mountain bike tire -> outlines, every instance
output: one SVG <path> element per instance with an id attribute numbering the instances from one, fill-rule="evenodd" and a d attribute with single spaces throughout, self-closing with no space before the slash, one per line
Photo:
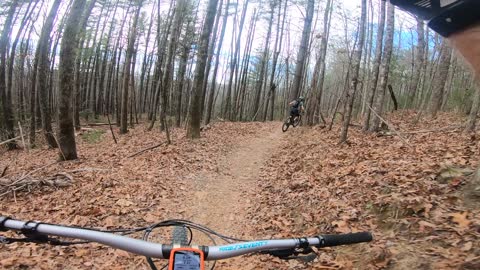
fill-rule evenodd
<path id="1" fill-rule="evenodd" d="M 179 244 L 182 246 L 186 246 L 189 244 L 188 233 L 187 228 L 183 226 L 175 226 L 172 233 L 172 244 Z"/>
<path id="2" fill-rule="evenodd" d="M 296 117 L 293 122 L 293 127 L 297 127 L 301 122 L 301 115 L 300 115 Z"/>

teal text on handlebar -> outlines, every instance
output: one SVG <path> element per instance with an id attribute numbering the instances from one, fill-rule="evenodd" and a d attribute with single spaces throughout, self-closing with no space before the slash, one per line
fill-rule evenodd
<path id="1" fill-rule="evenodd" d="M 258 241 L 256 242 L 252 242 L 241 244 L 236 244 L 225 246 L 219 248 L 219 251 L 233 251 L 245 249 L 260 247 L 265 245 L 269 242 L 267 241 Z"/>

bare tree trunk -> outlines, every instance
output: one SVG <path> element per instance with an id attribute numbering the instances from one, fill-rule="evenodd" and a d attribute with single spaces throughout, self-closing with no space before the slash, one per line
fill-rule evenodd
<path id="1" fill-rule="evenodd" d="M 202 33 L 199 42 L 199 48 L 197 57 L 197 61 L 195 69 L 195 74 L 193 86 L 193 95 L 190 107 L 189 120 L 189 124 L 187 130 L 187 137 L 191 139 L 200 138 L 201 106 L 202 106 L 201 101 L 202 89 L 205 72 L 206 61 L 208 56 L 208 47 L 217 9 L 218 0 L 209 0 L 208 4 L 206 17 L 204 23 Z"/>
<path id="2" fill-rule="evenodd" d="M 357 50 L 353 60 L 353 75 L 352 75 L 350 88 L 347 92 L 347 109 L 345 112 L 345 117 L 342 130 L 340 139 L 340 143 L 347 142 L 348 130 L 350 123 L 354 101 L 355 96 L 357 88 L 358 81 L 359 71 L 362 55 L 364 44 L 365 36 L 366 18 L 367 2 L 366 0 L 362 0 L 361 13 L 361 18 L 359 28 L 359 38 L 357 46 Z"/>
<path id="3" fill-rule="evenodd" d="M 157 5 L 157 39 L 159 45 L 157 49 L 157 58 L 155 70 L 154 81 L 152 88 L 154 93 L 152 99 L 152 104 L 150 113 L 151 115 L 150 119 L 151 121 L 148 130 L 154 129 L 153 128 L 156 120 L 156 116 L 160 100 L 160 96 L 162 87 L 163 80 L 163 71 L 162 67 L 168 36 L 171 26 L 173 22 L 174 12 L 174 7 L 173 5 L 174 1 L 171 1 L 167 18 L 166 23 L 166 29 L 162 35 L 161 30 L 161 26 L 160 22 L 161 18 L 160 13 L 160 0 L 158 0 Z"/>
<path id="4" fill-rule="evenodd" d="M 64 34 L 62 39 L 59 68 L 59 94 L 60 98 L 58 114 L 59 124 L 58 139 L 59 143 L 60 157 L 61 160 L 72 160 L 77 158 L 74 130 L 74 126 L 72 114 L 72 95 L 74 91 L 74 70 L 76 53 L 75 50 L 78 46 L 78 39 L 79 25 L 85 4 L 85 0 L 75 0 L 72 5 L 67 21 Z"/>
<path id="5" fill-rule="evenodd" d="M 438 68 L 436 75 L 433 80 L 432 96 L 430 101 L 429 112 L 432 118 L 435 118 L 437 114 L 441 107 L 449 70 L 450 66 L 450 60 L 452 51 L 448 44 L 445 38 L 442 43 L 442 47 L 440 52 Z"/>
<path id="6" fill-rule="evenodd" d="M 367 101 L 370 107 L 374 108 L 374 102 L 377 92 L 376 92 L 379 74 L 380 65 L 382 57 L 383 36 L 384 32 L 385 24 L 385 13 L 386 1 L 380 1 L 380 14 L 377 31 L 376 41 L 375 55 L 373 63 L 373 67 L 371 87 Z M 370 127 L 371 114 L 371 110 L 367 108 L 365 119 L 364 117 L 363 131 L 368 131 Z"/>
<path id="7" fill-rule="evenodd" d="M 212 39 L 209 45 L 208 55 L 206 67 L 205 72 L 205 77 L 203 86 L 202 91 L 202 102 L 201 100 L 202 105 L 201 114 L 203 119 L 204 114 L 205 104 L 207 94 L 208 80 L 211 68 L 215 47 L 216 41 L 218 34 L 218 29 L 220 22 L 220 18 L 222 14 L 223 2 L 223 0 L 220 0 L 219 5 L 218 3 L 217 15 L 215 20 L 214 27 L 212 33 Z M 228 0 L 227 7 L 228 7 L 229 2 Z M 227 17 L 228 15 L 228 8 L 227 10 Z"/>
<path id="8" fill-rule="evenodd" d="M 307 56 L 307 51 L 310 37 L 312 21 L 314 10 L 314 0 L 308 0 L 305 19 L 304 24 L 301 41 L 298 53 L 297 58 L 293 83 L 292 93 L 290 96 L 290 101 L 296 98 L 302 93 L 301 89 L 302 81 L 304 74 L 305 64 Z"/>
<path id="9" fill-rule="evenodd" d="M 425 53 L 424 24 L 423 20 L 422 20 L 417 17 L 417 37 L 416 56 L 414 65 L 414 69 L 408 91 L 408 104 L 413 105 L 416 94 L 417 93 L 417 89 L 420 79 L 421 70 L 423 66 L 424 54 Z"/>
<path id="10" fill-rule="evenodd" d="M 476 127 L 476 123 L 480 109 L 480 84 L 478 80 L 480 78 L 476 78 L 476 89 L 475 94 L 473 99 L 473 103 L 472 107 L 470 111 L 469 117 L 465 130 L 465 132 L 474 132 Z"/>
<path id="11" fill-rule="evenodd" d="M 379 95 L 375 104 L 374 110 L 381 116 L 383 112 L 384 105 L 389 72 L 392 53 L 394 33 L 395 8 L 389 1 L 387 11 L 387 18 L 386 35 L 383 61 L 382 61 L 381 65 L 381 69 L 380 84 L 378 88 L 379 92 Z M 369 130 L 372 132 L 377 132 L 380 125 L 380 118 L 377 116 L 375 116 Z"/>
<path id="12" fill-rule="evenodd" d="M 36 132 L 37 120 L 36 109 L 38 106 L 37 102 L 36 104 L 37 98 L 36 84 L 37 80 L 37 74 L 39 58 L 40 48 L 38 45 L 35 52 L 35 57 L 33 61 L 34 62 L 33 64 L 31 80 L 30 95 L 30 114 L 31 118 L 29 134 L 29 143 L 31 148 L 35 147 Z"/>
<path id="13" fill-rule="evenodd" d="M 118 1 L 117 1 L 114 8 L 112 19 L 110 23 L 110 28 L 107 35 L 105 47 L 103 55 L 99 69 L 99 76 L 98 95 L 96 107 L 96 111 L 101 113 L 105 113 L 105 108 L 103 108 L 105 103 L 105 94 L 107 91 L 105 88 L 106 77 L 109 48 L 113 31 L 113 22 L 115 17 L 116 17 L 118 5 Z M 105 26 L 107 23 L 105 20 Z M 103 35 L 103 29 L 102 31 L 102 37 Z"/>
<path id="14" fill-rule="evenodd" d="M 13 19 L 16 9 L 18 5 L 18 0 L 14 0 L 11 4 L 4 25 L 0 38 L 0 98 L 2 103 L 3 111 L 3 116 L 6 129 L 7 133 L 7 139 L 11 139 L 15 137 L 14 130 L 14 119 L 11 99 L 7 98 L 6 85 L 6 60 L 9 35 L 12 29 L 13 25 Z M 12 141 L 7 144 L 9 150 L 14 150 L 17 146 L 15 142 Z"/>
<path id="15" fill-rule="evenodd" d="M 248 102 L 246 102 L 248 83 L 248 72 L 250 64 L 250 59 L 253 41 L 254 40 L 255 30 L 257 25 L 256 22 L 258 17 L 257 9 L 255 9 L 250 22 L 251 22 L 248 31 L 246 45 L 243 58 L 242 64 L 242 68 L 240 84 L 239 94 L 240 98 L 239 102 L 238 107 L 235 111 L 239 111 L 238 120 L 242 121 L 247 108 L 243 105 Z"/>
<path id="16" fill-rule="evenodd" d="M 231 100 L 233 81 L 234 76 L 237 65 L 238 55 L 239 54 L 241 37 L 246 16 L 246 11 L 248 6 L 249 0 L 246 0 L 243 7 L 239 29 L 239 34 L 238 34 L 233 53 L 233 58 L 230 64 L 230 75 L 228 84 L 227 89 L 225 104 L 224 117 L 226 118 L 230 118 L 231 114 Z"/>
<path id="17" fill-rule="evenodd" d="M 225 7 L 225 11 L 222 23 L 220 36 L 216 51 L 217 51 L 215 59 L 215 65 L 213 73 L 212 82 L 210 88 L 209 96 L 208 101 L 207 108 L 207 112 L 205 120 L 205 124 L 207 125 L 210 123 L 214 104 L 214 100 L 216 85 L 216 78 L 218 71 L 220 59 L 221 51 L 224 39 L 228 17 L 228 11 L 230 3 L 230 0 L 227 0 L 226 6 Z"/>
<path id="18" fill-rule="evenodd" d="M 314 76 L 312 80 L 311 89 L 312 93 L 312 99 L 316 94 L 316 104 L 307 110 L 307 124 L 312 125 L 319 122 L 315 120 L 316 118 L 320 119 L 321 111 L 321 107 L 323 92 L 323 87 L 325 74 L 326 64 L 326 55 L 330 29 L 331 16 L 333 8 L 332 5 L 332 0 L 328 0 L 324 11 L 323 32 L 321 38 L 321 42 L 319 55 L 315 67 Z M 318 112 L 318 116 L 315 115 L 315 112 Z"/>
<path id="19" fill-rule="evenodd" d="M 277 85 L 274 84 L 275 75 L 277 64 L 278 58 L 281 52 L 282 48 L 284 32 L 284 28 L 286 19 L 286 14 L 287 14 L 286 10 L 288 5 L 288 1 L 285 1 L 285 6 L 284 4 L 283 13 L 282 24 L 280 27 L 280 19 L 281 15 L 282 1 L 280 0 L 278 4 L 279 6 L 278 16 L 277 23 L 277 36 L 275 46 L 276 51 L 274 57 L 272 66 L 273 66 L 271 74 L 270 83 L 270 89 L 271 108 L 269 118 L 270 121 L 273 121 L 274 117 L 275 105 L 275 97 L 276 93 Z M 279 42 L 278 48 L 277 46 L 277 42 Z M 280 31 L 280 38 L 279 35 L 279 29 Z"/>
<path id="20" fill-rule="evenodd" d="M 255 96 L 252 113 L 252 121 L 254 121 L 257 115 L 260 108 L 260 100 L 262 91 L 262 87 L 264 82 L 265 72 L 268 55 L 270 40 L 272 29 L 274 15 L 274 11 L 275 7 L 273 2 L 270 2 L 270 15 L 268 28 L 267 35 L 265 40 L 263 53 L 260 61 L 260 70 L 255 86 Z"/>
<path id="21" fill-rule="evenodd" d="M 122 103 L 121 108 L 120 131 L 121 134 L 124 134 L 128 132 L 128 106 L 130 75 L 133 54 L 134 52 L 136 36 L 138 20 L 140 12 L 143 2 L 143 0 L 139 0 L 136 4 L 137 4 L 137 8 L 134 16 L 132 26 L 129 35 L 124 67 L 123 80 Z"/>
<path id="22" fill-rule="evenodd" d="M 38 45 L 40 49 L 38 71 L 38 87 L 40 106 L 42 117 L 42 123 L 45 135 L 46 140 L 50 148 L 54 148 L 58 147 L 57 142 L 53 134 L 51 122 L 52 121 L 50 111 L 48 98 L 49 96 L 48 85 L 47 78 L 48 80 L 49 60 L 50 43 L 49 38 L 51 32 L 52 32 L 54 20 L 60 6 L 61 0 L 55 0 L 48 16 L 43 27 Z"/>
<path id="23" fill-rule="evenodd" d="M 156 9 L 156 5 L 155 5 L 150 21 L 147 32 L 146 36 L 145 51 L 143 59 L 140 78 L 140 82 L 139 91 L 140 91 L 139 104 L 141 112 L 142 113 L 144 112 L 146 105 L 144 102 L 146 101 L 148 85 L 148 80 L 147 78 L 147 83 L 145 85 L 145 76 L 149 77 L 149 68 L 148 70 L 149 62 L 148 55 L 147 51 L 149 47 L 151 33 L 153 24 L 156 17 L 152 15 L 156 13 L 155 7 Z"/>
<path id="24" fill-rule="evenodd" d="M 170 42 L 168 48 L 168 52 L 167 56 L 164 76 L 162 86 L 162 96 L 161 113 L 160 117 L 162 130 L 166 127 L 163 125 L 167 123 L 166 118 L 167 109 L 168 105 L 168 97 L 169 89 L 171 84 L 172 76 L 171 76 L 174 65 L 174 58 L 177 46 L 177 42 L 181 29 L 187 6 L 186 0 L 177 0 L 173 22 L 172 31 L 170 37 Z"/>

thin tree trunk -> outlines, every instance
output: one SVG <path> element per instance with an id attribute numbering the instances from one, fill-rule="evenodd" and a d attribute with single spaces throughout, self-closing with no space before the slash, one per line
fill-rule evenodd
<path id="1" fill-rule="evenodd" d="M 295 68 L 295 72 L 294 76 L 292 92 L 290 96 L 290 100 L 294 100 L 296 98 L 300 95 L 302 91 L 301 87 L 304 74 L 305 64 L 307 57 L 307 51 L 310 37 L 312 21 L 314 10 L 314 0 L 308 0 L 305 19 L 304 24 L 301 41 L 297 57 L 297 60 Z"/>
<path id="2" fill-rule="evenodd" d="M 442 42 L 442 46 L 439 58 L 438 70 L 433 80 L 432 96 L 430 101 L 429 112 L 432 118 L 436 118 L 437 114 L 440 109 L 442 103 L 443 97 L 445 91 L 445 87 L 449 71 L 451 54 L 452 51 L 448 44 L 446 38 Z"/>
<path id="3" fill-rule="evenodd" d="M 375 55 L 373 63 L 372 79 L 371 83 L 371 87 L 367 101 L 369 106 L 373 108 L 374 106 L 374 102 L 377 92 L 376 92 L 379 74 L 380 65 L 382 57 L 383 37 L 385 25 L 386 1 L 380 1 L 380 14 L 377 31 L 376 37 L 375 48 Z M 366 112 L 365 119 L 364 117 L 363 131 L 368 131 L 370 127 L 371 114 L 371 110 L 367 108 Z"/>
<path id="4" fill-rule="evenodd" d="M 48 98 L 49 96 L 48 85 L 47 78 L 48 80 L 49 58 L 50 45 L 49 36 L 52 31 L 54 24 L 54 20 L 60 6 L 61 0 L 55 0 L 43 27 L 38 45 L 40 49 L 38 71 L 38 91 L 40 99 L 40 106 L 42 117 L 42 123 L 46 140 L 50 148 L 54 148 L 58 147 L 52 128 L 51 121 L 52 121 L 50 111 Z"/>
<path id="5" fill-rule="evenodd" d="M 208 54 L 209 41 L 215 17 L 218 0 L 209 0 L 206 17 L 204 23 L 202 32 L 199 43 L 199 47 L 195 71 L 193 95 L 190 107 L 189 119 L 189 123 L 187 131 L 187 137 L 191 139 L 200 138 L 201 106 L 201 100 L 203 81 L 205 73 L 205 67 Z"/>
<path id="6" fill-rule="evenodd" d="M 18 0 L 14 0 L 11 4 L 4 25 L 0 38 L 0 98 L 2 103 L 3 111 L 3 116 L 6 129 L 7 135 L 6 139 L 11 139 L 15 137 L 14 130 L 15 122 L 12 107 L 12 101 L 7 97 L 8 95 L 6 87 L 6 62 L 8 47 L 9 33 L 11 32 L 13 25 L 13 20 L 16 9 L 18 5 Z M 17 148 L 15 141 L 12 141 L 7 144 L 8 149 L 11 150 Z"/>
<path id="7" fill-rule="evenodd" d="M 347 92 L 347 109 L 345 112 L 345 117 L 342 130 L 340 139 L 340 143 L 347 142 L 348 130 L 350 123 L 354 101 L 355 96 L 357 88 L 358 81 L 359 71 L 362 55 L 364 44 L 365 36 L 366 18 L 367 2 L 366 0 L 362 0 L 361 13 L 361 18 L 359 28 L 359 38 L 357 46 L 357 50 L 353 60 L 354 61 L 353 68 L 353 75 L 352 75 L 350 88 Z"/>
<path id="8" fill-rule="evenodd" d="M 383 110 L 385 101 L 386 89 L 390 67 L 392 53 L 394 34 L 395 7 L 389 2 L 387 10 L 386 35 L 383 62 L 382 60 L 381 67 L 380 84 L 378 88 L 379 94 L 375 103 L 374 109 L 377 114 L 381 116 L 383 114 Z M 372 132 L 378 131 L 380 124 L 380 117 L 375 116 L 369 130 Z"/>
<path id="9" fill-rule="evenodd" d="M 413 105 L 415 97 L 417 92 L 417 88 L 420 80 L 420 76 L 423 65 L 425 47 L 424 30 L 424 21 L 417 17 L 417 38 L 416 55 L 412 77 L 409 87 L 408 92 L 408 104 Z"/>
<path id="10" fill-rule="evenodd" d="M 60 159 L 65 160 L 72 160 L 77 158 L 74 130 L 74 126 L 72 114 L 72 95 L 74 91 L 74 74 L 75 58 L 76 54 L 75 50 L 78 46 L 78 39 L 79 25 L 85 4 L 85 0 L 75 0 L 72 5 L 67 21 L 64 35 L 62 39 L 59 68 L 59 94 L 60 98 L 58 114 L 59 123 L 58 140 L 59 141 Z"/>
<path id="11" fill-rule="evenodd" d="M 216 79 L 218 71 L 220 61 L 221 51 L 223 43 L 226 30 L 226 27 L 228 19 L 228 11 L 230 3 L 230 0 L 227 0 L 221 28 L 221 31 L 218 44 L 217 45 L 215 60 L 215 65 L 213 73 L 212 82 L 210 88 L 209 97 L 207 107 L 207 112 L 205 120 L 205 125 L 208 125 L 210 123 L 214 104 L 214 100 L 216 85 Z"/>
<path id="12" fill-rule="evenodd" d="M 230 118 L 231 114 L 231 95 L 233 83 L 233 80 L 237 63 L 238 57 L 238 53 L 240 49 L 240 43 L 244 24 L 246 16 L 246 11 L 248 6 L 249 0 L 246 0 L 243 7 L 239 29 L 239 33 L 236 41 L 233 54 L 233 58 L 230 64 L 230 75 L 227 90 L 225 102 L 224 117 L 226 118 Z"/>
<path id="13" fill-rule="evenodd" d="M 468 121 L 465 130 L 465 132 L 474 132 L 476 127 L 477 118 L 480 111 L 480 84 L 478 81 L 479 78 L 477 78 L 476 83 L 476 90 L 474 95 L 472 108 L 471 108 Z"/>
<path id="14" fill-rule="evenodd" d="M 128 104 L 129 92 L 130 74 L 133 54 L 134 52 L 136 36 L 138 20 L 140 12 L 143 2 L 143 0 L 139 0 L 137 4 L 137 8 L 135 13 L 129 35 L 127 49 L 125 59 L 123 78 L 123 88 L 122 95 L 120 127 L 120 134 L 124 134 L 128 132 Z"/>
<path id="15" fill-rule="evenodd" d="M 270 40 L 272 29 L 274 14 L 275 6 L 271 1 L 270 6 L 270 14 L 267 35 L 265 40 L 263 53 L 260 60 L 260 70 L 258 78 L 255 85 L 255 96 L 252 113 L 252 121 L 254 121 L 260 109 L 260 100 L 262 92 L 262 87 L 264 82 L 265 72 L 268 55 Z"/>
<path id="16" fill-rule="evenodd" d="M 326 64 L 326 55 L 330 29 L 331 14 L 333 9 L 332 4 L 332 0 L 328 0 L 325 7 L 324 16 L 323 33 L 321 39 L 320 51 L 315 68 L 314 77 L 312 81 L 311 89 L 312 93 L 316 93 L 316 102 L 314 108 L 310 108 L 307 112 L 307 124 L 312 125 L 320 121 L 315 120 L 316 118 L 320 119 L 321 111 L 321 105 L 323 93 L 323 87 L 325 74 Z M 314 115 L 318 111 L 318 116 Z"/>
<path id="17" fill-rule="evenodd" d="M 216 17 L 212 34 L 212 41 L 211 41 L 209 46 L 207 62 L 206 66 L 204 84 L 203 83 L 202 94 L 202 102 L 201 100 L 202 105 L 201 114 L 203 118 L 204 113 L 205 101 L 206 101 L 208 82 L 209 74 L 211 69 L 212 61 L 214 53 L 216 41 L 216 39 L 218 35 L 218 28 L 220 24 L 220 19 L 222 15 L 223 1 L 224 0 L 220 0 Z M 227 8 L 229 4 L 229 0 L 227 0 Z M 227 18 L 228 16 L 228 9 L 226 10 L 227 14 Z"/>

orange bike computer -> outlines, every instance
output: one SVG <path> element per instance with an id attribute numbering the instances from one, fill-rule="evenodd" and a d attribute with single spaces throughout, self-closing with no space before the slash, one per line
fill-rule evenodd
<path id="1" fill-rule="evenodd" d="M 202 250 L 191 248 L 185 248 L 175 248 L 170 252 L 169 265 L 169 270 L 204 270 L 204 254 Z"/>

